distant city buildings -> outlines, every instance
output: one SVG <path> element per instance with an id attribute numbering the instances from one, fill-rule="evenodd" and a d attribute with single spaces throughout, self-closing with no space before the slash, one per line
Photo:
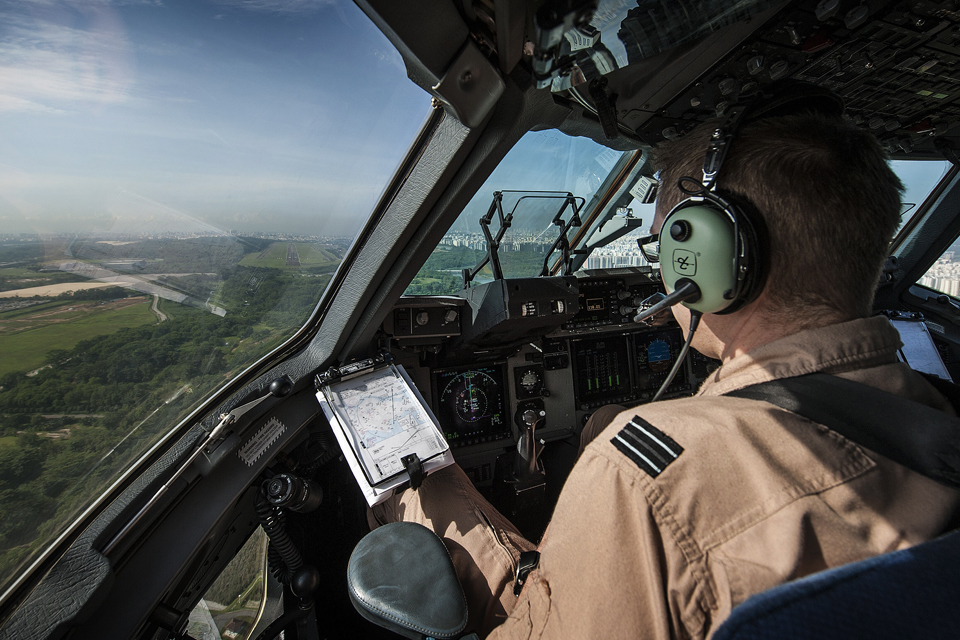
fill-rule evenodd
<path id="1" fill-rule="evenodd" d="M 583 266 L 587 269 L 609 269 L 621 267 L 633 267 L 649 265 L 648 261 L 643 257 L 637 245 L 638 233 L 630 233 L 607 245 L 598 248 L 591 252 Z"/>
<path id="2" fill-rule="evenodd" d="M 610 268 L 645 266 L 649 264 L 643 257 L 636 245 L 636 234 L 629 234 L 607 245 L 594 250 L 583 265 L 584 269 L 612 269 Z M 505 235 L 500 247 L 500 252 L 523 251 L 531 251 L 546 253 L 553 246 L 554 238 L 545 239 L 541 236 L 531 232 L 511 231 Z M 449 246 L 469 248 L 475 250 L 486 251 L 488 245 L 482 233 L 451 232 L 444 236 L 439 244 Z"/>
<path id="3" fill-rule="evenodd" d="M 917 283 L 955 297 L 960 297 L 960 262 L 954 262 L 954 251 L 947 251 L 943 255 Z"/>
<path id="4" fill-rule="evenodd" d="M 530 251 L 543 253 L 549 250 L 553 243 L 554 239 L 545 239 L 540 235 L 530 232 L 516 231 L 518 232 L 509 231 L 502 240 L 499 249 L 500 253 L 519 251 Z M 443 237 L 440 244 L 449 246 L 462 247 L 483 251 L 487 251 L 487 243 L 482 233 L 451 232 Z"/>
<path id="5" fill-rule="evenodd" d="M 240 230 L 220 231 L 206 231 L 148 233 L 138 234 L 101 232 L 85 234 L 69 233 L 70 234 L 0 233 L 0 242 L 29 242 L 58 240 L 63 241 L 79 240 L 93 238 L 110 241 L 132 241 L 186 239 L 214 237 L 228 238 L 233 237 L 241 237 L 280 241 L 307 243 L 324 243 L 349 244 L 354 238 L 349 236 L 329 236 L 282 233 L 248 232 Z"/>

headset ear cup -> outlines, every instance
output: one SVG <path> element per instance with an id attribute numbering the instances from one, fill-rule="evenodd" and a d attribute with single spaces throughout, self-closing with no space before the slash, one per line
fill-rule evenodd
<path id="1" fill-rule="evenodd" d="M 764 219 L 750 201 L 724 192 L 720 197 L 726 204 L 727 210 L 735 217 L 740 237 L 738 273 L 740 282 L 737 296 L 730 306 L 718 313 L 723 314 L 734 312 L 756 299 L 763 290 L 769 270 L 768 237 Z"/>
<path id="2" fill-rule="evenodd" d="M 702 296 L 698 301 L 681 303 L 690 308 L 705 313 L 724 314 L 734 312 L 756 298 L 762 289 L 768 270 L 764 248 L 765 230 L 762 219 L 750 203 L 745 203 L 726 194 L 709 193 L 705 196 L 695 196 L 682 201 L 665 217 L 660 233 L 661 273 L 668 293 L 674 291 L 678 279 L 688 278 L 696 283 L 701 290 Z"/>
<path id="3" fill-rule="evenodd" d="M 739 292 L 738 267 L 739 243 L 734 219 L 725 211 L 717 207 L 715 203 L 699 196 L 682 201 L 666 217 L 660 231 L 661 274 L 668 293 L 674 292 L 678 280 L 685 278 L 694 282 L 701 289 L 701 298 L 695 302 L 683 302 L 685 306 L 703 313 L 717 313 L 724 310 L 737 300 Z"/>

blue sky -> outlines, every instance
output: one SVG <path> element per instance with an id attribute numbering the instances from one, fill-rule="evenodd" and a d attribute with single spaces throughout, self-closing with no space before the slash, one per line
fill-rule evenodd
<path id="1" fill-rule="evenodd" d="M 324 0 L 6 0 L 0 4 L 0 232 L 148 233 L 235 230 L 353 236 L 370 210 L 429 110 L 429 96 L 406 78 L 400 56 L 353 3 Z M 601 178 L 610 152 L 585 139 L 569 139 L 555 131 L 532 134 L 499 167 L 454 228 L 472 227 L 488 206 L 493 189 L 568 189 L 587 198 Z M 939 166 L 900 166 L 909 184 L 940 177 Z M 915 203 L 919 196 L 909 191 L 904 200 Z"/>
<path id="2" fill-rule="evenodd" d="M 6 1 L 0 9 L 0 232 L 151 232 L 232 229 L 352 236 L 368 213 L 429 110 L 429 96 L 407 79 L 398 53 L 352 2 L 313 0 L 147 0 Z"/>

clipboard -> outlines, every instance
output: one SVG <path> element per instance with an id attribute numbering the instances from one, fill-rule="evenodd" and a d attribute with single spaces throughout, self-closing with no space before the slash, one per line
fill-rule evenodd
<path id="1" fill-rule="evenodd" d="M 317 398 L 368 505 L 373 506 L 387 499 L 396 487 L 410 481 L 414 488 L 430 473 L 454 463 L 453 456 L 434 415 L 402 366 L 394 366 L 387 355 L 338 369 L 331 369 L 317 377 Z"/>

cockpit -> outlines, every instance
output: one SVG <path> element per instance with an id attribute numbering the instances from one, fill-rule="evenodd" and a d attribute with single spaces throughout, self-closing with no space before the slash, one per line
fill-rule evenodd
<path id="1" fill-rule="evenodd" d="M 672 2 L 667 0 L 494 2 L 358 0 L 345 22 L 363 19 L 386 39 L 429 111 L 378 197 L 364 195 L 372 211 L 347 241 L 300 241 L 294 233 L 209 243 L 220 256 L 234 251 L 231 273 L 171 245 L 207 237 L 197 218 L 180 238 L 152 232 L 64 241 L 56 277 L 123 287 L 153 299 L 158 326 L 185 316 L 215 332 L 216 344 L 183 341 L 161 359 L 186 361 L 195 378 L 145 377 L 135 391 L 154 400 L 149 384 L 165 384 L 157 411 L 168 421 L 84 502 L 62 507 L 58 522 L 28 531 L 46 542 L 18 555 L 30 543 L 11 537 L 10 578 L 4 586 L 0 638 L 228 638 L 357 636 L 395 637 L 362 618 L 348 602 L 345 585 L 347 558 L 369 528 L 362 484 L 322 405 L 325 385 L 377 370 L 401 371 L 469 481 L 531 540 L 539 540 L 577 455 L 582 428 L 598 409 L 692 396 L 721 363 L 685 345 L 685 330 L 668 314 L 642 315 L 670 290 L 642 247 L 651 237 L 658 183 L 652 149 L 734 109 L 742 99 L 787 80 L 822 87 L 843 98 L 847 120 L 877 137 L 906 188 L 902 221 L 876 293 L 875 310 L 893 319 L 905 342 L 902 358 L 919 370 L 960 381 L 960 282 L 954 257 L 960 231 L 957 202 L 960 197 L 960 20 L 953 2 Z M 31 371 L 3 370 L 0 414 L 37 413 L 17 389 L 34 389 L 46 369 L 78 366 L 75 342 Z M 169 214 L 169 208 L 122 190 L 113 199 L 145 221 Z M 303 297 L 302 314 L 271 335 L 266 317 L 288 302 Z M 27 306 L 0 307 L 0 354 L 20 357 L 2 341 Z M 58 408 L 56 414 L 113 419 L 85 394 L 82 412 Z M 350 160 L 351 172 L 386 163 L 374 150 Z M 131 434 L 154 415 L 139 406 L 128 418 Z M 295 555 L 316 574 L 278 571 Z M 389 112 L 380 115 L 373 138 L 390 138 Z M 295 289 L 284 269 L 296 269 L 313 288 Z M 260 319 L 250 316 L 265 294 L 273 306 Z M 119 385 L 140 370 L 132 365 L 110 380 Z M 223 316 L 250 320 L 220 329 Z M 183 264 L 174 275 L 163 272 L 162 262 Z M 151 361 L 145 336 L 139 362 Z M 21 476 L 0 477 L 9 490 Z M 52 515 L 59 503 L 38 499 Z M 300 188 L 278 180 L 276 191 Z M 414 479 L 406 466 L 399 483 Z"/>

